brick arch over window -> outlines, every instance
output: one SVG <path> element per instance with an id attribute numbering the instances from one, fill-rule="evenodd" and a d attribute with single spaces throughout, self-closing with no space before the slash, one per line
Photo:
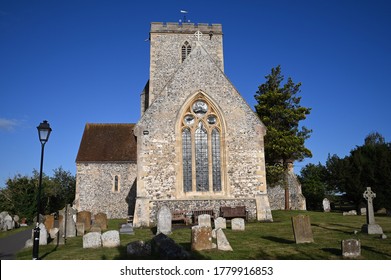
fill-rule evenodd
<path id="1" fill-rule="evenodd" d="M 179 159 L 178 193 L 179 196 L 191 196 L 216 195 L 223 196 L 227 194 L 225 170 L 225 146 L 224 142 L 225 128 L 223 117 L 215 103 L 202 92 L 199 92 L 184 105 L 178 118 L 178 127 L 177 134 L 179 155 Z"/>

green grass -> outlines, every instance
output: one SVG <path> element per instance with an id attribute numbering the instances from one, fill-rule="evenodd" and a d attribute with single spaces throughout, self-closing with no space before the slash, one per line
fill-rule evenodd
<path id="1" fill-rule="evenodd" d="M 330 213 L 303 211 L 273 211 L 274 223 L 247 223 L 245 232 L 233 231 L 229 228 L 224 231 L 233 249 L 233 252 L 224 252 L 216 250 L 211 250 L 192 253 L 194 259 L 231 259 L 236 260 L 269 259 L 273 260 L 278 259 L 313 259 L 317 260 L 342 259 L 341 246 L 341 240 L 348 239 L 361 239 L 361 259 L 375 260 L 386 259 L 391 259 L 391 217 L 377 216 L 376 221 L 382 228 L 388 239 L 382 239 L 377 235 L 369 235 L 361 233 L 354 234 L 355 230 L 360 231 L 361 226 L 366 222 L 365 216 L 344 216 L 340 213 Z M 121 247 L 114 248 L 82 249 L 82 237 L 67 238 L 66 245 L 57 246 L 53 245 L 40 246 L 40 258 L 44 259 L 65 260 L 108 260 L 129 259 L 133 258 L 126 255 L 126 245 L 132 241 L 141 240 L 148 241 L 152 239 L 154 235 L 151 229 L 146 228 L 142 229 L 135 229 L 135 235 L 121 235 Z M 305 214 L 310 216 L 314 240 L 314 243 L 306 244 L 295 244 L 291 222 L 291 217 L 299 214 Z M 191 229 L 183 227 L 177 228 L 175 227 L 170 237 L 190 252 Z M 31 248 L 23 250 L 17 254 L 17 259 L 31 259 Z M 118 229 L 122 220 L 110 220 L 109 229 Z"/>

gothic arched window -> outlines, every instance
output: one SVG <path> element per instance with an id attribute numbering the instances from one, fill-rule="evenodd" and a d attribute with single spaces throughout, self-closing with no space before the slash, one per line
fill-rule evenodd
<path id="1" fill-rule="evenodd" d="M 182 46 L 182 63 L 185 60 L 190 53 L 191 51 L 191 45 L 186 41 Z"/>
<path id="2" fill-rule="evenodd" d="M 217 115 L 210 104 L 203 97 L 198 97 L 188 106 L 182 119 L 182 126 L 181 130 L 182 138 L 182 159 L 183 181 L 183 192 L 222 192 L 221 163 L 222 162 L 221 155 L 221 123 Z"/>

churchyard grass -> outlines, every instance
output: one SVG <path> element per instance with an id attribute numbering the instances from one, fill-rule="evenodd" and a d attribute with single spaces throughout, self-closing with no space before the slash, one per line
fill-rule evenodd
<path id="1" fill-rule="evenodd" d="M 381 239 L 379 235 L 368 235 L 360 232 L 361 226 L 366 223 L 366 216 L 344 216 L 340 213 L 329 213 L 305 211 L 273 211 L 274 223 L 246 223 L 246 231 L 231 231 L 229 222 L 224 232 L 233 249 L 233 252 L 227 252 L 212 250 L 193 253 L 194 259 L 232 259 L 236 260 L 267 259 L 286 259 L 297 259 L 301 260 L 306 259 L 325 260 L 342 259 L 341 241 L 345 239 L 359 239 L 361 243 L 361 259 L 391 259 L 391 216 L 376 216 L 376 221 L 382 228 L 388 239 Z M 40 255 L 41 259 L 68 260 L 103 260 L 133 259 L 126 255 L 126 245 L 132 241 L 141 240 L 148 241 L 152 239 L 154 235 L 153 230 L 146 228 L 142 229 L 135 229 L 135 235 L 121 235 L 121 247 L 114 248 L 82 249 L 82 237 L 67 238 L 66 245 L 57 246 L 53 245 L 40 246 Z M 295 244 L 291 222 L 291 217 L 300 214 L 309 215 L 315 243 Z M 187 227 L 173 225 L 173 233 L 169 236 L 186 249 L 190 251 L 191 229 Z M 23 250 L 17 254 L 17 259 L 31 259 L 31 248 Z M 118 229 L 123 220 L 109 220 L 109 229 Z M 158 256 L 152 256 L 145 259 L 156 259 Z"/>

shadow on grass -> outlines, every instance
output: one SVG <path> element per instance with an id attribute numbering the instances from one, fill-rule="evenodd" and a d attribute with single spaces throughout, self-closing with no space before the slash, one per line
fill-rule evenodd
<path id="1" fill-rule="evenodd" d="M 56 251 L 57 251 L 57 249 L 59 245 L 57 244 L 51 251 L 47 252 L 41 256 L 40 255 L 39 259 L 43 259 L 52 253 Z"/>
<path id="2" fill-rule="evenodd" d="M 295 242 L 291 240 L 281 238 L 273 236 L 263 236 L 265 237 L 261 237 L 264 239 L 279 243 L 286 244 L 294 244 Z"/>
<path id="3" fill-rule="evenodd" d="M 391 255 L 390 254 L 386 254 L 386 253 L 375 250 L 373 247 L 365 246 L 361 246 L 361 249 L 377 254 L 384 256 L 388 256 L 386 257 L 391 258 Z"/>
<path id="4" fill-rule="evenodd" d="M 329 253 L 336 256 L 340 256 L 338 257 L 342 256 L 342 251 L 341 249 L 331 248 L 322 248 L 321 250 L 327 253 Z"/>
<path id="5" fill-rule="evenodd" d="M 352 231 L 344 230 L 330 227 L 319 225 L 321 224 L 311 224 L 311 226 L 317 227 L 327 230 L 339 232 L 346 234 L 352 234 Z M 345 225 L 331 224 L 333 225 L 337 225 L 342 227 L 346 227 Z M 355 227 L 351 227 L 353 230 L 353 228 L 356 229 Z"/>

